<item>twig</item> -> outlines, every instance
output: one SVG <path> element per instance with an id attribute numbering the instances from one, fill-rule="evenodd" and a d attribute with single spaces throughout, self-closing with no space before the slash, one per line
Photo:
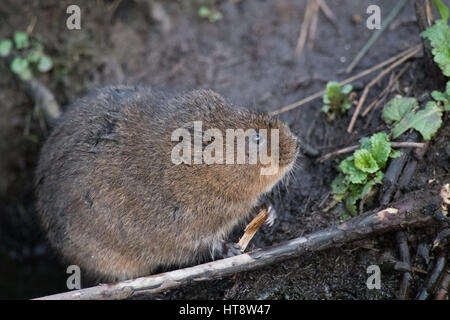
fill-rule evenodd
<path id="1" fill-rule="evenodd" d="M 61 115 L 62 111 L 56 99 L 50 90 L 42 83 L 38 80 L 34 78 L 28 80 L 24 80 L 17 76 L 15 78 L 23 83 L 27 94 L 29 95 L 37 107 L 42 110 L 47 121 L 52 126 Z M 7 57 L 3 60 L 8 64 L 12 63 L 12 58 Z"/>
<path id="2" fill-rule="evenodd" d="M 326 0 L 317 0 L 317 3 L 322 11 L 325 15 L 333 24 L 336 28 L 337 30 L 338 28 L 337 19 L 332 11 L 328 6 L 325 1 Z"/>
<path id="3" fill-rule="evenodd" d="M 399 249 L 400 258 L 403 263 L 411 269 L 411 263 L 409 249 L 407 241 L 406 233 L 403 231 L 398 231 L 396 234 L 397 245 Z M 412 277 L 410 271 L 404 271 L 400 285 L 399 293 L 398 298 L 400 300 L 404 300 L 408 299 L 409 293 L 409 282 Z"/>
<path id="4" fill-rule="evenodd" d="M 409 227 L 422 227 L 438 224 L 431 215 L 422 214 L 422 207 L 430 205 L 430 201 L 435 201 L 431 194 L 422 191 L 418 193 L 412 193 L 405 196 L 402 200 L 392 204 L 391 208 L 371 211 L 351 219 L 335 227 L 317 232 L 276 245 L 244 254 L 195 266 L 141 278 L 125 281 L 110 285 L 102 285 L 40 298 L 57 300 L 66 299 L 122 299 L 131 297 L 135 293 L 141 293 L 152 294 L 161 292 L 194 282 L 216 279 L 231 275 L 239 272 L 252 270 L 299 256 L 308 252 L 315 252 L 342 245 L 378 234 Z"/>
<path id="5" fill-rule="evenodd" d="M 388 65 L 402 57 L 412 52 L 417 48 L 421 48 L 421 43 L 396 55 L 376 65 L 361 72 L 356 75 L 346 79 L 340 82 L 341 86 L 348 84 L 352 82 L 368 75 Z M 273 116 L 289 111 L 303 105 L 320 97 L 327 91 L 323 90 L 310 96 L 298 101 L 271 112 L 269 114 Z"/>
<path id="6" fill-rule="evenodd" d="M 348 147 L 337 150 L 327 154 L 319 158 L 319 162 L 323 162 L 329 159 L 329 158 L 354 151 L 360 147 L 360 145 L 355 145 Z M 423 148 L 425 145 L 425 143 L 409 142 L 391 142 L 391 146 L 397 148 Z"/>
<path id="7" fill-rule="evenodd" d="M 310 51 L 313 47 L 316 36 L 318 22 L 318 18 L 319 6 L 317 2 L 313 0 L 312 4 L 311 15 L 311 19 L 309 29 L 308 44 L 308 48 Z"/>
<path id="8" fill-rule="evenodd" d="M 437 300 L 448 300 L 449 298 L 449 294 L 448 294 L 450 287 L 450 268 L 447 268 L 447 269 L 444 275 L 440 284 L 437 292 L 434 299 Z"/>
<path id="9" fill-rule="evenodd" d="M 22 80 L 25 85 L 26 90 L 28 94 L 33 100 L 35 104 L 43 111 L 48 123 L 51 125 L 61 116 L 62 112 L 60 107 L 54 96 L 48 88 L 39 81 L 33 78 L 29 80 Z"/>
<path id="10" fill-rule="evenodd" d="M 310 23 L 312 16 L 312 9 L 313 1 L 309 0 L 307 2 L 304 16 L 299 37 L 297 42 L 296 51 L 299 56 L 300 56 L 303 50 L 308 35 L 308 31 L 310 24 Z"/>
<path id="11" fill-rule="evenodd" d="M 266 220 L 267 220 L 268 216 L 268 212 L 267 208 L 265 208 L 246 226 L 245 231 L 245 232 L 239 241 L 238 243 L 243 253 L 251 240 L 257 231 Z"/>
<path id="12" fill-rule="evenodd" d="M 421 50 L 421 46 L 417 46 L 413 51 L 404 56 L 384 70 L 367 85 L 364 90 L 353 115 L 347 130 L 348 134 L 352 132 L 358 116 L 360 112 L 362 106 L 366 98 L 371 87 L 373 86 L 393 69 L 400 65 L 412 57 Z"/>
<path id="13" fill-rule="evenodd" d="M 411 150 L 402 148 L 402 153 L 400 157 L 391 160 L 383 178 L 383 183 L 381 189 L 379 200 L 381 205 L 386 205 L 391 202 L 391 200 L 394 194 L 398 189 L 398 181 L 406 164 L 409 163 L 410 156 Z M 419 137 L 417 132 L 413 131 L 410 135 L 407 142 L 412 143 L 417 143 L 418 137 Z M 426 145 L 424 143 L 424 148 Z"/>
<path id="14" fill-rule="evenodd" d="M 398 73 L 388 84 L 383 90 L 380 94 L 377 99 L 376 99 L 366 108 L 362 114 L 363 117 L 365 117 L 377 103 L 379 99 L 383 96 L 389 93 L 392 89 L 392 85 L 399 80 L 401 76 L 405 73 L 410 66 L 410 64 L 406 64 Z"/>
<path id="15" fill-rule="evenodd" d="M 435 290 L 437 283 L 441 277 L 446 271 L 447 258 L 446 255 L 446 250 L 442 250 L 437 260 L 433 269 L 424 286 L 415 299 L 420 300 L 426 300 Z"/>
<path id="16" fill-rule="evenodd" d="M 364 56 L 371 47 L 393 20 L 404 6 L 407 2 L 407 0 L 402 0 L 397 2 L 396 6 L 391 10 L 388 16 L 383 21 L 381 28 L 374 32 L 374 33 L 347 68 L 345 73 L 350 73 L 357 64 Z"/>

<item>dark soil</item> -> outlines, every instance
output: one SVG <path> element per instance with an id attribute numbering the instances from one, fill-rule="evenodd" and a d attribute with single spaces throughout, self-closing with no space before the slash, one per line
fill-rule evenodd
<path id="1" fill-rule="evenodd" d="M 338 29 L 320 12 L 317 34 L 312 50 L 305 48 L 300 58 L 295 51 L 307 0 L 177 1 L 80 1 L 82 30 L 69 31 L 66 27 L 66 9 L 73 1 L 6 1 L 0 2 L 0 38 L 9 37 L 16 31 L 25 30 L 34 24 L 32 35 L 42 42 L 55 64 L 51 72 L 39 77 L 55 94 L 58 101 L 65 107 L 76 98 L 97 86 L 121 83 L 144 84 L 177 91 L 199 88 L 211 88 L 235 103 L 256 110 L 270 112 L 323 89 L 329 80 L 341 80 L 350 76 L 342 72 L 359 51 L 374 31 L 365 28 L 366 8 L 373 3 L 380 6 L 384 18 L 395 3 L 391 1 L 361 0 L 327 1 L 337 19 Z M 41 114 L 12 75 L 6 63 L 0 63 L 0 223 L 0 298 L 31 298 L 66 291 L 66 269 L 47 245 L 36 221 L 33 199 L 33 174 L 39 150 L 49 130 Z M 211 299 L 395 299 L 401 274 L 388 270 L 383 271 L 381 290 L 369 290 L 366 285 L 368 265 L 381 264 L 386 253 L 397 256 L 394 234 L 387 234 L 346 247 L 329 250 L 230 278 L 198 284 L 166 293 L 162 298 Z M 330 190 L 330 183 L 337 173 L 335 160 L 320 164 L 305 156 L 300 162 L 302 168 L 296 171 L 296 178 L 273 192 L 272 197 L 279 217 L 272 228 L 262 227 L 248 249 L 266 246 L 322 229 L 339 223 L 340 216 L 332 212 L 324 213 L 322 209 Z M 346 134 L 346 128 L 354 109 L 330 124 L 319 110 L 322 102 L 318 99 L 297 109 L 281 114 L 280 119 L 289 124 L 293 131 L 322 153 L 328 152 L 355 143 L 362 137 L 387 128 L 381 120 L 379 108 L 366 126 L 366 118 L 359 119 L 354 134 Z M 412 3 L 406 6 L 358 65 L 353 74 L 370 67 L 420 42 Z M 449 181 L 450 137 L 448 126 L 443 125 L 417 169 L 409 190 L 432 188 L 437 191 L 443 183 Z M 412 95 L 424 102 L 437 84 L 425 76 L 422 59 L 414 59 L 392 94 Z M 431 243 L 437 230 L 409 231 L 411 255 L 414 259 L 418 243 Z M 213 24 L 199 17 L 196 11 L 203 2 L 215 6 L 224 16 Z M 367 102 L 371 102 L 387 84 L 388 77 L 370 92 Z M 426 276 L 414 273 L 412 292 L 416 292 Z M 373 75 L 353 84 L 358 94 Z M 232 238 L 236 240 L 243 230 L 237 230 Z"/>

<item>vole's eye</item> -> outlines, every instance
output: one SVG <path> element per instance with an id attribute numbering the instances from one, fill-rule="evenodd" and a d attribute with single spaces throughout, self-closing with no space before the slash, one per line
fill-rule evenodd
<path id="1" fill-rule="evenodd" d="M 256 144 L 260 144 L 264 142 L 263 141 L 264 138 L 258 134 L 254 135 L 253 135 L 251 139 L 252 139 L 252 142 Z"/>

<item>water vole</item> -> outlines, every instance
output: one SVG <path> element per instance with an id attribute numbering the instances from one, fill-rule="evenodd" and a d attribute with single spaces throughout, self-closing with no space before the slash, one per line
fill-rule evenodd
<path id="1" fill-rule="evenodd" d="M 262 194 L 269 191 L 292 167 L 298 152 L 298 142 L 287 127 L 276 119 L 231 106 L 219 95 L 209 90 L 198 90 L 169 99 L 151 89 L 128 87 L 107 87 L 75 102 L 65 113 L 55 127 L 42 149 L 36 174 L 37 209 L 50 242 L 68 261 L 101 278 L 111 280 L 132 278 L 149 274 L 158 266 L 191 264 L 201 254 L 214 252 L 233 228 L 248 215 Z M 268 164 L 185 163 L 179 164 L 173 161 L 174 147 L 180 143 L 173 140 L 173 132 L 182 128 L 195 135 L 195 122 L 202 124 L 202 130 L 217 129 L 224 133 L 229 129 L 268 129 L 267 142 L 268 154 L 272 164 L 276 153 L 269 140 L 270 132 L 279 131 L 278 145 L 279 169 L 273 174 L 261 174 L 261 169 L 268 168 Z M 215 140 L 202 139 L 202 149 Z M 258 145 L 262 136 L 256 134 L 254 138 Z M 244 154 L 248 161 L 250 153 L 248 147 Z M 222 146 L 225 154 L 226 143 L 224 138 Z"/>

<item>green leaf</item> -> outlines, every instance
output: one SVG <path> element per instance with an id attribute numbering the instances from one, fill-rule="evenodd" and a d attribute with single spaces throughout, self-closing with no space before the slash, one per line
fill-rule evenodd
<path id="1" fill-rule="evenodd" d="M 38 66 L 37 67 L 40 72 L 46 72 L 50 70 L 53 66 L 53 62 L 52 62 L 51 58 L 46 55 L 42 55 L 39 60 Z"/>
<path id="2" fill-rule="evenodd" d="M 357 212 L 356 203 L 361 197 L 363 186 L 361 185 L 350 185 L 350 193 L 347 197 L 345 202 L 346 206 L 346 207 L 352 215 L 356 215 Z"/>
<path id="3" fill-rule="evenodd" d="M 364 172 L 356 168 L 353 156 L 351 156 L 343 160 L 339 166 L 339 170 L 346 175 L 347 175 L 346 178 L 350 183 L 357 184 L 365 183 L 367 179 L 367 173 Z"/>
<path id="4" fill-rule="evenodd" d="M 345 182 L 344 176 L 341 174 L 339 174 L 333 181 L 331 185 L 332 191 L 333 194 L 338 195 L 344 194 L 347 192 L 348 188 L 347 184 Z"/>
<path id="5" fill-rule="evenodd" d="M 42 51 L 36 50 L 31 50 L 28 55 L 27 58 L 28 61 L 33 63 L 37 63 L 41 58 L 43 54 Z"/>
<path id="6" fill-rule="evenodd" d="M 397 150 L 392 150 L 390 155 L 388 156 L 391 158 L 397 158 L 401 156 L 402 154 L 403 153 Z"/>
<path id="7" fill-rule="evenodd" d="M 440 0 L 432 0 L 434 4 L 437 8 L 440 14 L 442 20 L 446 23 L 448 22 L 449 14 L 449 10 L 447 6 Z"/>
<path id="8" fill-rule="evenodd" d="M 364 137 L 360 139 L 360 142 L 361 148 L 369 150 L 371 147 L 371 142 L 370 138 L 366 137 Z"/>
<path id="9" fill-rule="evenodd" d="M 13 60 L 10 67 L 13 72 L 18 75 L 21 79 L 26 80 L 32 79 L 31 78 L 32 74 L 30 69 L 29 68 L 29 64 L 27 60 L 19 57 L 17 57 L 13 59 Z"/>
<path id="10" fill-rule="evenodd" d="M 444 75 L 448 77 L 450 76 L 450 30 L 447 24 L 447 21 L 441 20 L 437 20 L 435 24 L 427 29 L 421 33 L 422 37 L 423 37 L 429 40 L 432 48 L 432 52 L 434 57 L 434 61 L 438 64 Z"/>
<path id="11" fill-rule="evenodd" d="M 382 116 L 386 123 L 390 124 L 394 122 L 399 121 L 407 114 L 418 107 L 417 99 L 413 98 L 393 98 L 385 105 L 383 109 Z"/>
<path id="12" fill-rule="evenodd" d="M 382 171 L 378 171 L 375 176 L 364 185 L 361 191 L 360 198 L 364 198 L 364 197 L 368 196 L 374 185 L 375 186 L 377 184 L 381 184 L 382 180 L 383 176 L 384 178 L 384 174 Z"/>
<path id="13" fill-rule="evenodd" d="M 442 123 L 442 110 L 438 107 L 436 103 L 430 100 L 426 105 L 425 109 L 417 112 L 414 118 L 411 123 L 411 127 L 415 129 L 420 132 L 425 140 L 430 140 L 431 138 L 437 131 L 440 127 Z"/>
<path id="14" fill-rule="evenodd" d="M 442 124 L 442 109 L 433 101 L 428 102 L 424 110 L 416 111 L 418 105 L 416 98 L 395 98 L 387 103 L 383 110 L 383 119 L 388 123 L 394 123 L 392 130 L 392 135 L 394 139 L 396 138 L 411 128 L 415 129 L 421 133 L 425 140 L 428 140 L 432 137 Z M 444 96 L 435 92 L 434 96 L 440 99 L 444 99 Z"/>
<path id="15" fill-rule="evenodd" d="M 445 104 L 448 100 L 448 98 L 447 94 L 439 91 L 434 90 L 436 91 L 432 91 L 431 96 L 432 94 L 433 99 L 435 99 L 436 101 L 445 102 Z"/>
<path id="16" fill-rule="evenodd" d="M 345 113 L 351 106 L 348 96 L 352 89 L 352 85 L 345 85 L 342 89 L 338 82 L 334 81 L 329 81 L 326 86 L 326 91 L 322 98 L 324 105 L 322 111 L 326 113 L 328 117 L 328 121 L 332 121 L 337 113 Z"/>
<path id="17" fill-rule="evenodd" d="M 349 92 L 351 92 L 353 88 L 352 85 L 348 84 L 349 85 L 346 85 L 342 88 L 341 93 L 347 95 L 351 93 Z"/>
<path id="18" fill-rule="evenodd" d="M 205 6 L 201 6 L 198 11 L 198 15 L 201 17 L 206 18 L 211 14 L 211 10 L 207 7 Z"/>
<path id="19" fill-rule="evenodd" d="M 413 128 L 420 132 L 425 140 L 429 140 L 438 130 L 442 123 L 442 109 L 438 107 L 436 103 L 431 101 L 426 104 L 425 110 L 421 110 L 416 113 L 409 113 L 396 125 L 394 127 L 392 131 L 393 136 L 394 140 L 396 138 L 409 129 Z"/>
<path id="20" fill-rule="evenodd" d="M 360 149 L 355 151 L 354 155 L 354 159 L 355 167 L 360 170 L 364 172 L 371 173 L 373 173 L 380 169 L 380 168 L 369 150 L 364 149 Z"/>
<path id="21" fill-rule="evenodd" d="M 27 33 L 23 32 L 15 32 L 14 35 L 14 42 L 17 49 L 25 49 L 29 47 L 29 42 Z"/>
<path id="22" fill-rule="evenodd" d="M 379 168 L 384 168 L 391 152 L 391 145 L 387 134 L 383 132 L 374 134 L 370 139 L 371 143 L 370 153 L 376 162 Z"/>
<path id="23" fill-rule="evenodd" d="M 0 57 L 5 57 L 9 55 L 11 51 L 12 47 L 12 41 L 8 39 L 3 39 L 1 40 L 0 41 Z"/>
<path id="24" fill-rule="evenodd" d="M 17 58 L 14 58 L 10 66 L 12 71 L 17 74 L 20 74 L 25 71 L 24 70 L 28 68 L 29 64 L 27 60 L 20 57 L 15 57 Z"/>
<path id="25" fill-rule="evenodd" d="M 23 80 L 30 80 L 32 77 L 32 73 L 30 69 L 28 68 L 24 70 L 23 69 L 22 73 L 19 74 L 19 77 Z"/>
<path id="26" fill-rule="evenodd" d="M 446 85 L 446 89 L 445 92 L 435 91 L 434 90 L 431 94 L 434 100 L 438 101 L 438 105 L 442 106 L 445 111 L 446 111 L 449 109 L 450 103 L 450 81 L 448 81 Z"/>
<path id="27" fill-rule="evenodd" d="M 222 13 L 216 10 L 215 9 L 209 17 L 209 21 L 213 23 L 222 19 L 223 17 Z"/>
<path id="28" fill-rule="evenodd" d="M 327 96 L 330 100 L 334 98 L 339 97 L 341 92 L 341 88 L 338 82 L 334 81 L 331 81 L 327 83 L 326 88 L 326 94 Z"/>

